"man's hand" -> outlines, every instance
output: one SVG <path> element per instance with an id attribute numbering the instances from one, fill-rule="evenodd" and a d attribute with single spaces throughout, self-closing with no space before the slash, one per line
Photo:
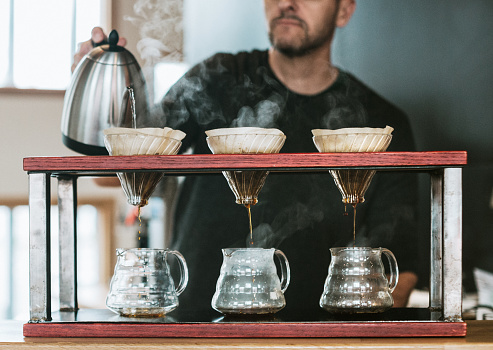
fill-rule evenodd
<path id="1" fill-rule="evenodd" d="M 409 300 L 410 295 L 414 288 L 418 280 L 417 274 L 409 271 L 405 271 L 399 274 L 399 280 L 397 285 L 395 289 L 392 294 L 394 301 L 394 307 L 402 308 L 406 306 Z"/>
<path id="2" fill-rule="evenodd" d="M 86 41 L 79 44 L 79 49 L 74 56 L 73 63 L 71 70 L 73 72 L 78 64 L 86 54 L 90 52 L 94 48 L 94 44 L 99 44 L 108 39 L 102 28 L 96 27 L 92 29 L 91 35 L 91 39 Z M 120 37 L 117 45 L 121 46 L 125 46 L 127 42 L 125 38 Z"/>

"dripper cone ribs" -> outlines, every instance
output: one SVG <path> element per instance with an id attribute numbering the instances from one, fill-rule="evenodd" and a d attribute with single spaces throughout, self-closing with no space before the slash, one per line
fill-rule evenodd
<path id="1" fill-rule="evenodd" d="M 241 127 L 237 128 L 226 128 L 210 130 L 206 131 L 208 146 L 214 154 L 247 154 L 278 153 L 284 144 L 286 137 L 280 130 L 252 127 Z M 225 177 L 236 198 L 236 203 L 248 206 L 255 205 L 258 201 L 258 194 L 263 186 L 269 171 L 222 171 Z"/>
<path id="2" fill-rule="evenodd" d="M 337 152 L 384 152 L 388 147 L 391 141 L 393 128 L 387 125 L 386 128 L 346 128 L 333 130 L 327 129 L 316 129 L 312 130 L 313 138 L 315 145 L 320 152 L 330 153 Z"/>
<path id="3" fill-rule="evenodd" d="M 138 129 L 130 128 L 110 128 L 104 130 L 104 142 L 108 152 L 112 156 L 147 155 L 172 155 L 177 154 L 181 146 L 181 140 L 185 137 L 185 133 L 169 128 L 142 128 Z M 128 201 L 131 205 L 140 206 L 145 206 L 152 193 L 164 174 L 161 172 L 126 172 L 117 174 Z"/>
<path id="4" fill-rule="evenodd" d="M 244 127 L 228 128 L 215 129 L 206 131 L 208 146 L 214 154 L 248 154 L 271 153 L 278 153 L 284 144 L 286 137 L 280 130 L 272 128 Z"/>
<path id="5" fill-rule="evenodd" d="M 334 130 L 326 129 L 316 129 L 312 130 L 313 135 L 313 140 L 319 152 L 331 153 L 336 152 L 385 152 L 391 141 L 393 128 L 387 125 L 386 128 L 347 128 Z M 341 193 L 343 203 L 355 205 L 364 202 L 364 196 L 376 171 L 374 170 L 356 169 L 358 170 L 331 170 L 330 172 L 337 186 Z"/>
<path id="6" fill-rule="evenodd" d="M 116 127 L 103 130 L 105 137 L 104 142 L 109 154 L 113 156 L 124 155 L 170 155 L 175 154 L 179 151 L 181 144 L 181 140 L 185 137 L 185 133 L 181 131 L 168 128 L 130 128 Z"/>

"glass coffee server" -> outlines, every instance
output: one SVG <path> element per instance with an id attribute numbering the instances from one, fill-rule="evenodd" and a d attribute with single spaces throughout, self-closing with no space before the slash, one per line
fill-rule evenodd
<path id="1" fill-rule="evenodd" d="M 467 154 L 463 151 L 445 152 L 403 152 L 347 153 L 342 157 L 336 153 L 183 155 L 142 156 L 119 156 L 28 157 L 24 159 L 24 170 L 28 173 L 30 217 L 30 320 L 24 324 L 24 337 L 35 337 L 225 337 L 341 337 L 466 336 L 466 325 L 462 318 L 461 258 L 462 252 L 462 167 L 467 164 Z M 163 172 L 168 176 L 194 174 L 218 173 L 231 170 L 268 170 L 272 172 L 315 172 L 346 169 L 364 169 L 380 171 L 415 171 L 429 174 L 431 181 L 430 279 L 429 306 L 418 316 L 410 315 L 392 319 L 391 314 L 383 318 L 348 317 L 335 320 L 329 314 L 319 319 L 284 319 L 280 318 L 238 319 L 184 319 L 172 317 L 136 320 L 117 317 L 109 310 L 79 309 L 77 298 L 76 252 L 75 243 L 76 231 L 77 181 L 78 177 L 111 176 L 118 172 L 154 171 Z M 50 256 L 50 180 L 53 176 L 57 180 L 60 235 L 59 239 L 60 251 L 60 311 L 51 312 L 51 261 L 55 258 Z"/>

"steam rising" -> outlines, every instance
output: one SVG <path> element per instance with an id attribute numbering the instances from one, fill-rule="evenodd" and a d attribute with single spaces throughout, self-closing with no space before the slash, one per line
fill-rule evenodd
<path id="1" fill-rule="evenodd" d="M 183 61 L 183 0 L 137 0 L 134 5 L 134 10 L 136 17 L 127 16 L 125 19 L 133 23 L 139 30 L 142 39 L 137 43 L 137 50 L 144 61 L 146 66 L 152 67 L 157 63 L 164 60 L 173 61 Z"/>
<path id="2" fill-rule="evenodd" d="M 281 213 L 277 215 L 271 225 L 264 223 L 260 224 L 253 230 L 254 246 L 263 248 L 278 247 L 284 239 L 288 238 L 296 232 L 303 230 L 322 220 L 324 216 L 323 212 L 320 208 L 313 205 L 306 205 L 299 203 L 293 203 L 293 204 L 284 209 Z"/>
<path id="3" fill-rule="evenodd" d="M 253 108 L 246 106 L 243 107 L 239 110 L 237 118 L 232 122 L 231 127 L 246 127 L 253 126 L 265 128 L 271 128 L 276 126 L 276 121 L 279 116 L 281 112 L 280 101 L 270 100 L 261 101 Z"/>
<path id="4" fill-rule="evenodd" d="M 358 86 L 354 84 L 344 76 L 347 90 L 351 90 L 351 94 L 336 93 L 328 94 L 325 101 L 327 110 L 328 112 L 323 116 L 321 126 L 322 128 L 333 129 L 352 127 L 365 127 L 368 119 L 367 111 L 360 101 L 365 101 L 365 93 L 360 90 Z"/>

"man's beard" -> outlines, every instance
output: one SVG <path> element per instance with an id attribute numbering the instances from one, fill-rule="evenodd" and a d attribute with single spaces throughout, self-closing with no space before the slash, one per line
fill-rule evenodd
<path id="1" fill-rule="evenodd" d="M 281 15 L 281 16 L 275 19 L 274 22 L 279 19 L 286 18 L 291 18 L 299 21 L 304 34 L 299 43 L 297 44 L 289 42 L 276 42 L 275 39 L 272 28 L 269 32 L 269 40 L 273 48 L 285 55 L 289 57 L 301 57 L 322 46 L 332 39 L 335 31 L 335 26 L 334 21 L 331 21 L 322 33 L 317 33 L 316 37 L 310 37 L 306 23 L 302 20 L 296 17 L 292 16 Z"/>

